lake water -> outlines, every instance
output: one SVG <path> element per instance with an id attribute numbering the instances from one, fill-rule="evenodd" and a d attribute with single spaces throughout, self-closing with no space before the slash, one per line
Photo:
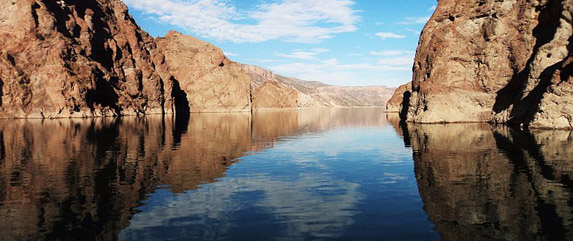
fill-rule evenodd
<path id="1" fill-rule="evenodd" d="M 422 240 L 573 240 L 573 134 L 568 131 L 540 131 L 526 132 L 509 128 L 475 124 L 439 125 L 408 125 L 399 123 L 397 116 L 384 114 L 382 108 L 317 109 L 227 114 L 192 114 L 189 119 L 152 116 L 144 118 L 73 120 L 0 120 L 0 240 Z"/>

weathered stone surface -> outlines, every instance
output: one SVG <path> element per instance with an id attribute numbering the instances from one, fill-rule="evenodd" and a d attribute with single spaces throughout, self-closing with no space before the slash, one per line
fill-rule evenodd
<path id="1" fill-rule="evenodd" d="M 278 82 L 271 80 L 265 82 L 260 86 L 253 91 L 252 98 L 253 109 L 278 108 L 297 108 L 298 106 L 297 102 L 298 94 L 294 89 L 286 87 L 281 85 Z"/>
<path id="2" fill-rule="evenodd" d="M 0 83 L 1 88 L 0 117 L 40 118 L 57 117 L 73 117 L 128 114 L 162 113 L 165 99 L 162 87 L 165 83 L 156 73 L 151 58 L 150 50 L 154 45 L 153 38 L 139 28 L 129 14 L 125 5 L 120 0 L 72 0 L 60 1 L 6 0 L 0 9 Z"/>
<path id="3" fill-rule="evenodd" d="M 190 36 L 184 35 L 175 31 L 171 31 L 164 37 L 156 39 L 157 47 L 157 53 L 164 57 L 163 61 L 166 67 L 166 71 L 171 79 L 178 85 L 188 101 L 191 112 L 218 112 L 241 111 L 251 111 L 250 97 L 251 93 L 250 86 L 250 79 L 243 70 L 240 65 L 230 60 L 224 55 L 222 50 L 211 44 Z"/>
<path id="4" fill-rule="evenodd" d="M 264 109 L 297 108 L 298 106 L 298 94 L 296 90 L 290 87 L 280 84 L 277 80 L 273 72 L 265 69 L 261 67 L 243 64 L 242 67 L 250 78 L 251 83 L 252 103 L 253 109 L 258 110 Z"/>
<path id="5" fill-rule="evenodd" d="M 389 112 L 399 112 L 404 108 L 402 108 L 404 104 L 407 105 L 409 104 L 402 101 L 409 98 L 411 94 L 412 90 L 411 86 L 413 85 L 410 81 L 409 83 L 399 86 L 394 93 L 394 94 L 388 101 L 386 105 L 386 111 Z"/>
<path id="6" fill-rule="evenodd" d="M 571 69 L 571 47 L 573 2 L 569 0 L 533 1 L 510 0 L 504 1 L 467 1 L 443 0 L 438 3 L 436 11 L 425 27 L 419 43 L 414 66 L 413 91 L 407 117 L 409 121 L 426 123 L 447 122 L 490 122 L 514 124 L 540 128 L 571 128 L 573 124 L 573 89 Z"/>

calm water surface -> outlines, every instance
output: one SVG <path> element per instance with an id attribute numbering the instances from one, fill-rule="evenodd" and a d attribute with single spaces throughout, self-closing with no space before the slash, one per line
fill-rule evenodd
<path id="1" fill-rule="evenodd" d="M 82 120 L 21 121 L 11 120 L 0 121 L 0 240 L 517 240 L 573 240 L 573 134 L 568 131 L 541 131 L 529 132 L 486 125 L 401 125 L 396 116 L 383 114 L 382 109 L 359 109 L 326 109 L 228 114 L 197 114 L 177 119 L 160 117 Z"/>

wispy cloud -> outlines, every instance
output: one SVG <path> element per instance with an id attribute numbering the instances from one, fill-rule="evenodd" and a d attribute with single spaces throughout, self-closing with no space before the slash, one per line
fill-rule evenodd
<path id="1" fill-rule="evenodd" d="M 423 17 L 408 17 L 403 21 L 398 22 L 395 24 L 400 25 L 418 25 L 427 23 L 431 16 L 425 16 Z"/>
<path id="2" fill-rule="evenodd" d="M 282 0 L 258 5 L 254 9 L 240 10 L 227 1 L 223 0 L 124 0 L 130 8 L 137 9 L 165 23 L 180 27 L 200 36 L 215 39 L 220 41 L 241 42 L 261 42 L 278 39 L 293 42 L 315 43 L 325 39 L 332 38 L 334 34 L 357 31 L 356 25 L 359 20 L 358 11 L 353 9 L 355 2 L 351 0 Z"/>
<path id="3" fill-rule="evenodd" d="M 436 10 L 437 6 L 435 5 L 431 6 L 427 11 L 432 12 Z"/>
<path id="4" fill-rule="evenodd" d="M 401 35 L 389 32 L 380 32 L 375 34 L 376 36 L 382 38 L 383 40 L 388 39 L 401 39 L 405 38 L 405 35 Z"/>
<path id="5" fill-rule="evenodd" d="M 283 60 L 267 59 L 246 59 L 246 61 L 256 62 L 265 63 L 271 63 L 284 62 Z"/>
<path id="6" fill-rule="evenodd" d="M 228 57 L 232 57 L 239 56 L 239 54 L 237 54 L 230 52 L 224 52 L 224 56 L 225 55 Z"/>
<path id="7" fill-rule="evenodd" d="M 390 58 L 383 58 L 365 63 L 343 64 L 336 59 L 330 59 L 311 64 L 307 63 L 291 63 L 273 66 L 269 67 L 275 72 L 307 80 L 326 81 L 330 83 L 348 83 L 360 79 L 358 75 L 368 72 L 375 73 L 402 71 L 411 71 L 414 57 L 411 54 L 406 56 L 397 56 Z"/>
<path id="8" fill-rule="evenodd" d="M 409 32 L 413 34 L 414 35 L 418 35 L 422 32 L 420 30 L 416 30 L 411 28 L 405 28 L 404 30 Z"/>
<path id="9" fill-rule="evenodd" d="M 327 52 L 330 50 L 328 49 L 320 48 L 316 48 L 311 51 L 295 50 L 294 50 L 289 54 L 280 53 L 276 53 L 276 57 L 277 56 L 285 58 L 304 59 L 308 60 L 317 58 L 316 57 L 316 56 L 322 53 Z"/>
<path id="10" fill-rule="evenodd" d="M 410 54 L 411 53 L 410 51 L 396 50 L 388 50 L 386 51 L 372 51 L 368 52 L 372 55 L 377 56 L 397 56 L 406 54 Z"/>

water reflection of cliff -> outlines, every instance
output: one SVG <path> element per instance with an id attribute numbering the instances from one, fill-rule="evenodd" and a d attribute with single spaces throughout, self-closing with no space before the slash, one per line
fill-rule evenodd
<path id="1" fill-rule="evenodd" d="M 188 118 L 178 119 L 151 117 L 142 119 L 130 118 L 119 120 L 106 119 L 84 120 L 20 121 L 0 121 L 0 217 L 0 235 L 2 240 L 66 240 L 70 239 L 93 240 L 115 240 L 121 229 L 128 225 L 136 207 L 159 185 L 167 185 L 171 191 L 179 193 L 197 188 L 200 184 L 212 182 L 223 176 L 227 167 L 248 151 L 261 151 L 283 137 L 344 126 L 363 125 L 384 125 L 375 111 L 364 109 L 356 114 L 368 117 L 366 122 L 361 118 L 343 118 L 350 110 L 323 110 L 314 112 L 314 121 L 296 111 L 229 114 L 193 114 Z"/>
<path id="2" fill-rule="evenodd" d="M 406 126 L 390 119 L 397 131 L 409 136 L 414 153 L 415 169 L 420 193 L 425 203 L 425 209 L 431 220 L 437 225 L 436 229 L 445 240 L 573 240 L 573 194 L 571 178 L 573 174 L 573 136 L 570 132 L 560 131 L 538 131 L 531 133 L 505 128 L 497 128 L 486 125 L 438 125 Z"/>

